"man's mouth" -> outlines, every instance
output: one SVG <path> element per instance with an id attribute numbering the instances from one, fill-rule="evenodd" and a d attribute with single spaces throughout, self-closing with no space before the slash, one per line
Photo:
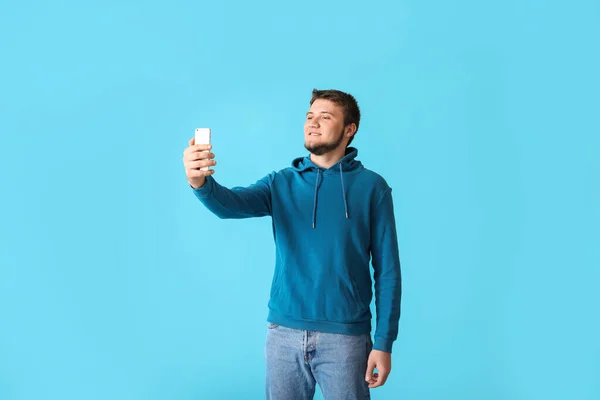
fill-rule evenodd
<path id="1" fill-rule="evenodd" d="M 309 135 L 312 136 L 321 136 L 321 134 L 319 133 L 313 132 L 309 132 Z"/>

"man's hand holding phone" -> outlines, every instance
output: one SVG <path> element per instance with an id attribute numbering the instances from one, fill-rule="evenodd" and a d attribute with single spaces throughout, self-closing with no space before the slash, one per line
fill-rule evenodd
<path id="1" fill-rule="evenodd" d="M 205 168 L 216 165 L 215 156 L 211 151 L 212 147 L 210 144 L 195 144 L 195 137 L 189 140 L 189 146 L 184 150 L 183 157 L 183 161 L 188 181 L 193 188 L 198 188 L 203 186 L 207 176 L 214 174 L 214 170 Z"/>

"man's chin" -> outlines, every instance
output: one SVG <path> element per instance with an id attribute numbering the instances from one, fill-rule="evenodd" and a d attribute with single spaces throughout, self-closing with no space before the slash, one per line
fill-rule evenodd
<path id="1" fill-rule="evenodd" d="M 329 142 L 327 143 L 321 142 L 316 143 L 305 140 L 305 148 L 311 153 L 316 156 L 321 156 L 336 150 L 343 145 L 343 136 L 344 135 L 340 134 L 337 141 Z"/>
<path id="2" fill-rule="evenodd" d="M 312 154 L 317 156 L 321 156 L 332 150 L 327 146 L 323 145 L 317 145 L 305 143 L 305 148 Z"/>

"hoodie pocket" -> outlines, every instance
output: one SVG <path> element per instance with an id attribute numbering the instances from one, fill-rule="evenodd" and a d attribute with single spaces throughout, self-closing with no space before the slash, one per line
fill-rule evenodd
<path id="1" fill-rule="evenodd" d="M 363 310 L 366 308 L 364 303 L 362 300 L 362 296 L 358 286 L 355 279 L 351 276 L 350 279 L 352 285 L 353 293 L 354 298 L 356 303 L 361 310 Z"/>
<path id="2" fill-rule="evenodd" d="M 351 323 L 365 320 L 369 318 L 364 302 L 362 300 L 358 286 L 353 277 L 340 277 L 337 286 L 325 294 L 324 315 L 325 319 L 332 322 L 345 323 Z"/>

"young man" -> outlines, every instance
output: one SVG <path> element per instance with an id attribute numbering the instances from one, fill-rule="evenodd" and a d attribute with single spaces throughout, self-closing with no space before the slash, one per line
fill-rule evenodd
<path id="1" fill-rule="evenodd" d="M 383 385 L 391 370 L 392 345 L 397 337 L 401 297 L 401 273 L 391 189 L 380 175 L 367 169 L 356 159 L 357 149 L 349 146 L 359 128 L 360 110 L 354 96 L 335 90 L 313 91 L 304 127 L 305 146 L 310 155 L 293 160 L 292 166 L 270 174 L 247 187 L 225 188 L 212 177 L 214 170 L 202 171 L 198 168 L 216 165 L 210 146 L 198 145 L 191 139 L 183 157 L 187 177 L 195 195 L 206 208 L 221 218 L 242 218 L 271 216 L 276 247 L 276 265 L 270 294 L 267 335 L 265 353 L 267 367 L 266 390 L 268 399 L 279 400 L 313 399 L 316 382 L 327 399 L 369 399 L 369 389 Z M 373 266 L 376 313 L 376 329 L 373 342 L 371 338 L 371 313 L 369 308 L 373 295 L 369 261 Z"/>

